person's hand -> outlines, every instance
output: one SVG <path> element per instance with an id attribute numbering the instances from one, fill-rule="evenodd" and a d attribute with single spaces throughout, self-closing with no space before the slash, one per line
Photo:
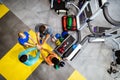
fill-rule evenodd
<path id="1" fill-rule="evenodd" d="M 37 44 L 37 49 L 40 50 L 42 49 L 42 46 L 39 44 Z"/>
<path id="2" fill-rule="evenodd" d="M 38 36 L 40 36 L 40 32 L 37 32 Z"/>
<path id="3" fill-rule="evenodd" d="M 38 31 L 36 35 L 37 39 L 37 43 L 40 44 L 40 38 L 41 40 L 40 36 L 40 33 Z"/>
<path id="4" fill-rule="evenodd" d="M 37 46 L 37 43 L 33 44 L 36 46 Z"/>
<path id="5" fill-rule="evenodd" d="M 49 38 L 50 36 L 50 34 L 47 34 L 46 37 Z"/>

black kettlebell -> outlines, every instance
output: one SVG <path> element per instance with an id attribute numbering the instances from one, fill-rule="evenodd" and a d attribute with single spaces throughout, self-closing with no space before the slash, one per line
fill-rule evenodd
<path id="1" fill-rule="evenodd" d="M 60 67 L 64 67 L 65 64 L 62 60 L 59 65 Z"/>

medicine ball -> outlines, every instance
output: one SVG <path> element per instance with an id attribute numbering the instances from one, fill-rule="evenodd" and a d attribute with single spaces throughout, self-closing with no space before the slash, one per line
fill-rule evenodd
<path id="1" fill-rule="evenodd" d="M 55 33 L 55 36 L 58 40 L 61 36 L 61 34 L 57 33 L 56 35 Z"/>

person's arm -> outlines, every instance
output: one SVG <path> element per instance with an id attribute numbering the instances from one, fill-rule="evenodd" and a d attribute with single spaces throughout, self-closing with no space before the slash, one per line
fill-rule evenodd
<path id="1" fill-rule="evenodd" d="M 19 57 L 22 55 L 29 54 L 29 52 L 30 52 L 37 49 L 36 47 L 32 47 L 34 48 L 29 48 L 21 52 L 20 51 Z"/>
<path id="2" fill-rule="evenodd" d="M 48 50 L 49 49 L 41 48 L 44 50 L 48 52 L 48 53 L 53 55 L 57 57 L 58 58 L 59 58 L 57 54 L 52 51 Z"/>
<path id="3" fill-rule="evenodd" d="M 42 52 L 41 54 L 42 58 L 46 61 L 46 58 L 43 54 Z"/>
<path id="4" fill-rule="evenodd" d="M 29 37 L 34 44 L 36 44 L 35 40 L 29 35 Z"/>
<path id="5" fill-rule="evenodd" d="M 44 55 L 42 52 L 41 55 L 45 62 L 49 65 L 51 65 L 49 61 Z"/>
<path id="6" fill-rule="evenodd" d="M 34 47 L 35 45 L 31 43 L 26 42 L 26 43 L 23 44 L 27 47 Z"/>
<path id="7" fill-rule="evenodd" d="M 41 52 L 42 47 L 41 44 L 37 44 L 36 46 L 39 51 Z"/>
<path id="8" fill-rule="evenodd" d="M 47 34 L 45 37 L 45 39 L 43 39 L 43 43 L 41 44 L 43 44 L 47 41 L 50 36 L 50 34 Z"/>
<path id="9" fill-rule="evenodd" d="M 26 64 L 28 66 L 30 66 L 34 64 L 38 61 L 40 54 L 40 52 L 38 50 L 35 57 L 34 57 L 30 55 L 29 54 L 29 59 L 25 62 L 23 63 Z"/>
<path id="10" fill-rule="evenodd" d="M 40 33 L 38 32 L 36 32 L 37 43 L 40 44 Z"/>
<path id="11" fill-rule="evenodd" d="M 28 38 L 28 41 L 23 43 L 23 45 L 31 47 L 35 46 L 35 44 L 28 42 L 31 37 L 30 37 L 29 33 L 25 31 L 24 33 L 26 37 L 27 40 Z"/>
<path id="12" fill-rule="evenodd" d="M 55 53 L 47 49 L 43 48 L 41 48 L 50 54 L 54 54 Z"/>

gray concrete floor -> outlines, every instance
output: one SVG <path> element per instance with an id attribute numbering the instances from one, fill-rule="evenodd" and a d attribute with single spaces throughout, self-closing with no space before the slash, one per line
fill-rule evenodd
<path id="1" fill-rule="evenodd" d="M 109 65 L 112 60 L 112 53 L 111 48 L 110 48 L 103 43 L 86 43 L 84 49 L 80 52 L 79 53 L 73 60 L 74 61 L 68 61 L 69 64 L 76 69 L 82 74 L 86 77 L 87 80 L 115 80 L 112 76 L 109 75 L 106 71 L 109 66 Z M 50 10 L 50 5 L 48 1 L 49 0 L 4 0 L 4 2 L 15 15 L 22 20 L 25 24 L 29 26 L 29 28 L 33 29 L 34 31 L 34 26 L 39 23 L 43 23 L 51 25 L 54 30 L 54 33 L 60 33 L 62 32 L 61 21 L 61 16 L 63 15 L 58 15 L 52 10 Z M 109 9 L 110 13 L 114 19 L 119 20 L 120 18 L 120 0 L 109 0 L 111 4 L 110 5 Z M 105 20 L 102 13 L 92 22 L 94 25 L 103 26 L 114 27 L 106 21 Z M 89 34 L 89 33 L 88 29 L 83 29 L 82 34 L 82 36 Z M 91 4 L 94 4 L 94 0 L 93 3 Z M 118 80 L 120 80 L 120 79 L 115 79 Z M 95 8 L 94 6 L 93 10 Z M 52 45 L 51 42 L 50 44 Z"/>
<path id="2" fill-rule="evenodd" d="M 6 53 L 12 48 L 10 47 L 13 47 L 17 42 L 18 35 L 17 35 L 19 31 L 29 31 L 30 28 L 26 25 L 19 19 L 10 11 L 4 16 L 4 17 L 0 19 L 0 37 L 1 35 L 0 44 L 1 44 L 0 47 L 0 54 L 1 52 L 0 56 L 0 60 L 5 54 Z"/>

